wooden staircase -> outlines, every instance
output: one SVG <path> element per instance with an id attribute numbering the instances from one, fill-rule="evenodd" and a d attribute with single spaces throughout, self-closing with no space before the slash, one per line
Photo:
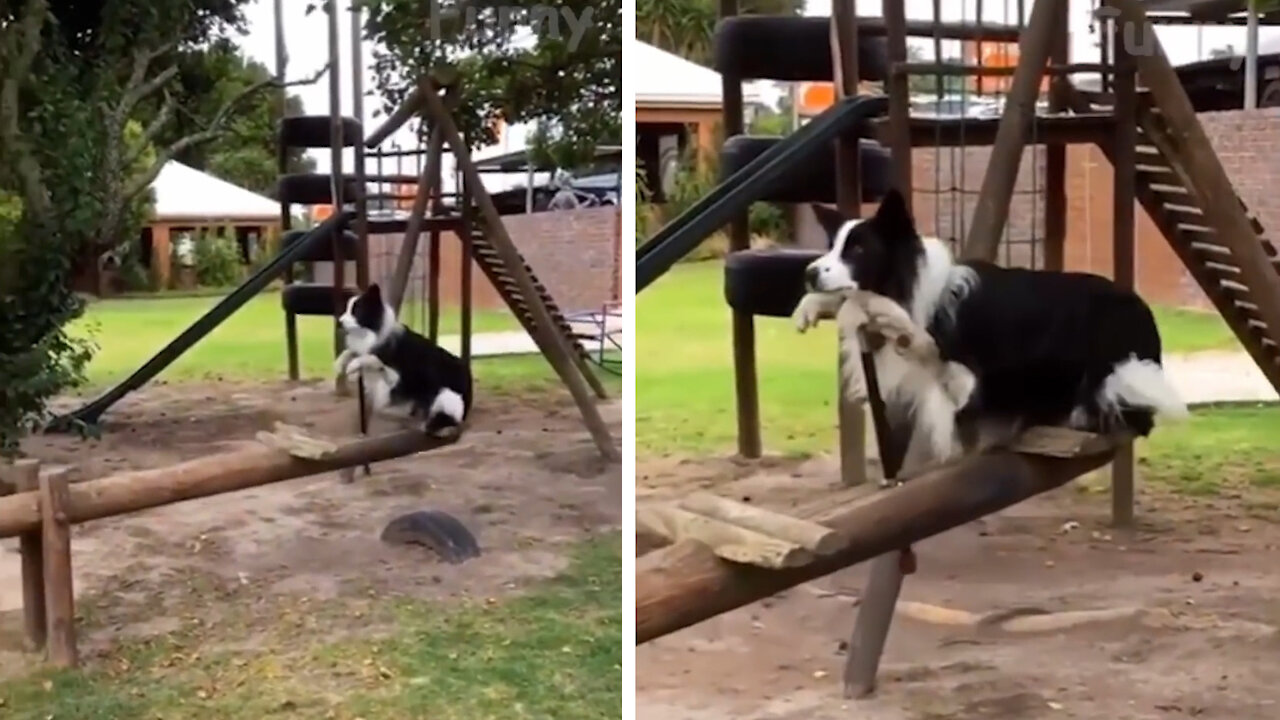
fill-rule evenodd
<path id="1" fill-rule="evenodd" d="M 472 224 L 471 242 L 473 258 L 531 337 L 537 337 L 534 330 L 536 325 L 527 300 L 516 282 L 506 271 L 498 252 L 489 241 L 481 223 Z M 538 294 L 538 300 L 546 307 L 558 331 L 569 343 L 575 363 L 599 398 L 607 397 L 607 393 L 590 366 L 591 356 L 583 346 L 569 322 L 548 291 L 528 264 L 523 264 L 532 279 Z"/>
<path id="2" fill-rule="evenodd" d="M 1267 321 L 1280 317 L 1280 255 L 1256 217 L 1236 195 L 1236 212 L 1244 214 L 1253 233 L 1247 237 L 1234 237 L 1213 223 L 1200 200 L 1207 195 L 1197 184 L 1195 167 L 1147 92 L 1138 93 L 1138 144 L 1136 148 L 1136 197 L 1191 274 L 1273 386 L 1280 392 L 1280 323 Z M 1080 109 L 1093 109 L 1111 99 L 1105 95 L 1079 93 Z M 1259 257 L 1265 262 L 1266 275 L 1245 271 L 1245 263 L 1256 263 Z M 1111 143 L 1101 143 L 1102 151 L 1114 162 Z"/>

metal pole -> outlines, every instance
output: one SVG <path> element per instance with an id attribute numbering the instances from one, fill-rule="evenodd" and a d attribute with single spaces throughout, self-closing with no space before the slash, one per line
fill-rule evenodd
<path id="1" fill-rule="evenodd" d="M 354 148 L 354 173 L 356 187 L 355 208 L 356 213 L 355 230 L 358 239 L 356 263 L 356 285 L 362 291 L 369 285 L 369 250 L 367 216 L 366 160 L 363 137 L 355 139 Z M 350 34 L 352 93 L 352 116 L 363 126 L 364 121 L 362 48 L 363 46 L 361 0 L 352 0 L 350 7 Z"/>
<path id="2" fill-rule="evenodd" d="M 331 163 L 331 199 L 334 214 L 343 211 L 342 183 L 342 156 L 344 140 L 340 92 L 339 31 L 338 0 L 328 0 L 328 42 Z M 340 240 L 344 228 L 338 228 L 332 237 L 334 315 L 333 330 L 333 341 L 335 357 L 342 350 L 343 340 L 341 327 L 337 321 L 343 310 L 342 293 L 344 278 L 345 263 L 340 253 Z M 337 379 L 338 393 L 344 393 L 346 388 L 346 375 L 340 375 Z"/>
<path id="3" fill-rule="evenodd" d="M 1257 109 L 1257 70 L 1259 35 L 1259 17 L 1257 5 L 1257 0 L 1249 0 L 1247 10 L 1245 71 L 1244 88 L 1244 110 Z"/>

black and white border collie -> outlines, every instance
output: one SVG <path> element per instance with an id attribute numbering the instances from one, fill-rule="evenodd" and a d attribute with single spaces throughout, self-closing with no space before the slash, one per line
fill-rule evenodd
<path id="1" fill-rule="evenodd" d="M 345 349 L 335 361 L 335 374 L 345 373 L 350 377 L 364 375 L 365 394 L 374 412 L 424 421 L 426 433 L 444 438 L 459 433 L 472 403 L 472 376 L 466 365 L 456 356 L 400 323 L 391 307 L 384 302 L 379 286 L 375 283 L 350 300 L 339 321 L 345 335 Z"/>
<path id="2" fill-rule="evenodd" d="M 845 298 L 860 290 L 893 299 L 935 341 L 940 362 L 924 362 L 890 343 L 874 351 L 875 371 L 892 424 L 913 427 L 912 455 L 917 462 L 940 461 L 1006 443 L 1032 425 L 1064 426 L 1095 433 L 1126 432 L 1139 437 L 1150 434 L 1156 416 L 1184 418 L 1188 410 L 1162 371 L 1160 338 L 1151 310 L 1139 296 L 1098 275 L 1005 268 L 981 261 L 958 262 L 941 239 L 920 236 L 900 191 L 889 192 L 872 218 L 852 219 L 835 210 L 815 204 L 814 212 L 831 239 L 831 250 L 807 266 L 805 280 L 808 293 L 796 308 L 795 319 L 801 330 L 834 313 Z M 856 333 L 846 333 L 846 353 L 861 351 Z M 929 459 L 914 454 L 928 450 Z"/>

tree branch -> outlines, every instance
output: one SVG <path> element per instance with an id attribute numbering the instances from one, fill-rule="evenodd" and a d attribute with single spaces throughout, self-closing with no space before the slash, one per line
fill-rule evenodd
<path id="1" fill-rule="evenodd" d="M 176 104 L 169 93 L 165 91 L 162 105 L 150 124 L 144 129 L 141 140 L 133 151 L 121 164 L 121 170 L 126 172 L 136 164 L 146 152 L 153 140 L 170 120 L 176 110 Z"/>
<path id="2" fill-rule="evenodd" d="M 176 43 L 169 43 L 150 51 L 140 50 L 135 52 L 132 72 L 117 111 L 122 120 L 127 119 L 137 104 L 163 87 L 178 71 L 177 66 L 170 66 L 150 80 L 146 80 L 146 74 L 152 62 L 157 58 L 176 48 Z"/>
<path id="3" fill-rule="evenodd" d="M 237 107 L 251 97 L 267 89 L 282 89 L 297 86 L 313 84 L 321 79 L 330 68 L 327 64 L 311 77 L 282 83 L 272 79 L 263 80 L 253 84 L 238 93 L 222 106 L 204 129 L 180 138 L 157 152 L 156 162 L 147 171 L 136 176 L 126 187 L 122 196 L 123 204 L 127 205 L 148 189 L 165 165 L 177 155 L 189 149 L 218 139 L 225 131 L 225 125 Z"/>

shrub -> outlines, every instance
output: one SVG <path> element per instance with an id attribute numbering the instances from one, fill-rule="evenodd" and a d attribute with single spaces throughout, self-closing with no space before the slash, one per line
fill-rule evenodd
<path id="1" fill-rule="evenodd" d="M 194 265 L 198 284 L 203 287 L 227 287 L 239 284 L 241 277 L 241 259 L 238 245 L 232 237 L 228 237 L 223 231 L 201 233 L 196 239 Z"/>
<path id="2" fill-rule="evenodd" d="M 667 222 L 684 212 L 713 190 L 718 183 L 718 171 L 714 162 L 704 162 L 700 167 L 695 158 L 687 158 L 664 205 L 646 220 L 650 222 L 658 216 Z M 771 203 L 753 203 L 748 214 L 748 230 L 751 236 L 751 247 L 759 247 L 791 243 L 791 234 L 786 214 L 782 207 Z M 728 252 L 728 236 L 723 233 L 716 233 L 709 237 L 683 260 L 693 262 L 722 257 Z M 641 213 L 637 211 L 637 229 L 639 233 Z"/>

